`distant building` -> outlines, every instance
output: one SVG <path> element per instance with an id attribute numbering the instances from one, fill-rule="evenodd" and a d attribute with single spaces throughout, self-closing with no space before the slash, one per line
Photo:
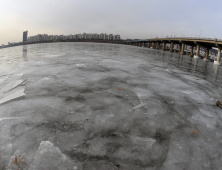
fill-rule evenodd
<path id="1" fill-rule="evenodd" d="M 108 40 L 113 40 L 113 34 L 109 34 L 108 36 Z"/>
<path id="2" fill-rule="evenodd" d="M 87 34 L 85 33 L 82 34 L 82 39 L 87 39 Z"/>
<path id="3" fill-rule="evenodd" d="M 82 35 L 81 34 L 77 34 L 77 39 L 81 39 L 82 37 Z"/>
<path id="4" fill-rule="evenodd" d="M 120 40 L 120 38 L 121 40 L 120 35 L 116 34 L 118 35 L 114 35 L 113 38 L 115 40 Z"/>
<path id="5" fill-rule="evenodd" d="M 48 40 L 48 34 L 43 34 L 43 40 L 46 41 Z"/>
<path id="6" fill-rule="evenodd" d="M 51 41 L 69 40 L 74 39 L 86 39 L 93 40 L 91 39 L 98 40 L 121 40 L 120 35 L 117 34 L 117 35 L 102 33 L 101 34 L 95 33 L 86 33 L 80 34 L 82 33 L 71 35 L 73 34 L 67 35 L 57 35 L 39 34 L 34 36 L 26 37 L 28 35 L 28 31 L 25 31 L 23 34 L 24 37 L 23 42 L 30 42 L 30 43 L 34 42 Z M 11 42 L 10 45 L 12 45 Z"/>
<path id="7" fill-rule="evenodd" d="M 53 40 L 57 40 L 58 39 L 58 35 L 53 35 Z"/>
<path id="8" fill-rule="evenodd" d="M 23 34 L 23 42 L 26 42 L 27 40 L 28 35 L 28 31 L 24 31 Z"/>
<path id="9" fill-rule="evenodd" d="M 108 35 L 106 34 L 104 34 L 104 40 L 108 40 Z"/>
<path id="10" fill-rule="evenodd" d="M 40 34 L 37 35 L 37 40 L 40 41 L 44 40 L 43 39 L 43 36 Z"/>
<path id="11" fill-rule="evenodd" d="M 63 38 L 63 35 L 59 35 L 58 38 L 60 40 L 64 39 Z"/>
<path id="12" fill-rule="evenodd" d="M 48 38 L 48 40 L 51 40 L 49 41 L 53 40 L 53 35 L 49 35 Z"/>
<path id="13" fill-rule="evenodd" d="M 92 34 L 90 33 L 87 34 L 87 39 L 92 39 Z"/>
<path id="14" fill-rule="evenodd" d="M 73 39 L 73 35 L 71 33 L 69 36 L 69 39 Z"/>

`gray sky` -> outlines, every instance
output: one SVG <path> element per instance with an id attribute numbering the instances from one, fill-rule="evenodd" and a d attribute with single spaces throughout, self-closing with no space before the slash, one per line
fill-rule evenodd
<path id="1" fill-rule="evenodd" d="M 137 38 L 141 39 L 159 37 L 172 36 L 170 35 L 182 36 L 182 31 L 184 36 L 199 36 L 201 30 L 201 37 L 218 38 L 222 38 L 221 30 L 222 26 L 221 22 L 222 16 L 222 0 L 1 0 L 0 5 L 0 44 L 6 44 L 9 42 L 14 42 L 22 41 L 22 35 L 23 31 L 28 30 L 28 36 L 39 34 L 54 34 L 52 35 L 62 34 L 66 35 L 80 33 L 107 33 L 120 34 L 123 39 L 128 38 Z"/>

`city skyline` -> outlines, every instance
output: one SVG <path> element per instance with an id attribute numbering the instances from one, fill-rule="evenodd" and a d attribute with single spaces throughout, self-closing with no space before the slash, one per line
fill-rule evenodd
<path id="1" fill-rule="evenodd" d="M 97 0 L 95 1 L 79 0 L 72 1 L 68 0 L 65 3 L 58 0 L 47 0 L 49 1 L 37 0 L 29 1 L 25 0 L 17 1 L 13 0 L 9 1 L 3 0 L 1 3 L 0 12 L 1 18 L 0 23 L 1 27 L 0 32 L 1 37 L 0 44 L 6 44 L 9 42 L 17 42 L 21 40 L 21 33 L 25 30 L 33 30 L 29 32 L 31 35 L 35 35 L 39 33 L 61 34 L 68 35 L 74 32 L 95 32 L 99 33 L 104 32 L 116 34 L 120 34 L 123 39 L 139 39 L 171 36 L 197 37 L 222 38 L 220 33 L 222 10 L 221 12 L 220 6 L 222 2 L 218 0 L 213 1 L 213 3 L 209 1 L 191 0 L 182 1 L 170 0 L 165 0 L 149 1 L 143 0 L 135 1 L 131 0 L 127 1 L 107 0 Z"/>
<path id="2" fill-rule="evenodd" d="M 121 38 L 119 34 L 116 35 L 103 33 L 100 34 L 96 33 L 82 33 L 77 34 L 63 35 L 56 35 L 40 34 L 28 37 L 27 42 L 35 42 L 40 41 L 55 40 L 59 40 L 76 39 L 92 39 L 109 40 L 121 40 Z"/>
<path id="3" fill-rule="evenodd" d="M 67 40 L 76 40 L 80 39 L 97 40 L 117 40 L 117 41 L 121 40 L 121 37 L 118 33 L 117 35 L 102 33 L 101 34 L 95 33 L 84 33 L 65 35 L 55 35 L 41 34 L 33 35 L 29 37 L 28 36 L 28 31 L 29 30 L 23 32 L 23 34 L 22 41 L 15 42 L 8 42 L 8 44 L 4 44 L 0 45 L 0 48 L 3 48 L 12 46 L 17 45 L 21 45 L 24 43 L 29 43 L 45 41 L 50 41 Z"/>

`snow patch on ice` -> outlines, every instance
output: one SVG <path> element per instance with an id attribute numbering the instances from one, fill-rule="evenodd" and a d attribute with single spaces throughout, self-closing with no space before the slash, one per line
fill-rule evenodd
<path id="1" fill-rule="evenodd" d="M 19 89 L 17 89 L 12 93 L 8 95 L 6 93 L 6 97 L 5 95 L 1 100 L 0 98 L 0 105 L 15 99 L 17 99 L 21 97 L 25 96 L 24 90 L 26 89 L 23 87 Z"/>
<path id="2" fill-rule="evenodd" d="M 21 83 L 25 81 L 23 80 L 17 80 L 13 81 L 5 85 L 1 90 L 1 92 L 5 92 L 3 93 L 7 92 L 21 84 Z"/>
<path id="3" fill-rule="evenodd" d="M 78 68 L 85 67 L 86 67 L 85 64 L 76 64 L 76 65 Z"/>
<path id="4" fill-rule="evenodd" d="M 213 116 L 212 115 L 209 111 L 201 109 L 199 109 L 202 114 L 204 115 L 212 118 Z"/>
<path id="5" fill-rule="evenodd" d="M 80 170 L 82 169 L 80 164 L 76 161 L 74 160 L 70 160 L 67 156 L 62 153 L 61 152 L 59 148 L 54 146 L 50 141 L 42 141 L 34 157 L 34 161 L 31 164 L 29 168 L 30 170 L 38 168 L 37 169 L 41 167 L 45 169 L 58 169 L 69 170 L 74 168 Z"/>
<path id="6" fill-rule="evenodd" d="M 1 84 L 6 80 L 9 78 L 9 74 L 8 76 L 2 76 L 0 79 L 0 84 Z"/>

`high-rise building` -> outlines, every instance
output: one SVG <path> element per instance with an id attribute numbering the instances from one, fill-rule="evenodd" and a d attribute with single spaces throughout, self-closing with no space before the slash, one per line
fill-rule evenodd
<path id="1" fill-rule="evenodd" d="M 104 40 L 108 40 L 108 36 L 105 32 L 104 36 Z"/>
<path id="2" fill-rule="evenodd" d="M 28 35 L 28 31 L 29 30 L 23 32 L 23 42 L 26 42 L 27 40 Z"/>
<path id="3" fill-rule="evenodd" d="M 82 35 L 81 34 L 77 34 L 77 39 L 81 39 L 82 37 Z"/>
<path id="4" fill-rule="evenodd" d="M 24 31 L 26 32 L 23 32 L 23 42 L 34 42 L 51 41 L 67 40 L 70 39 L 86 39 L 103 40 L 121 40 L 120 35 L 116 34 L 118 35 L 109 34 L 109 35 L 105 33 L 97 34 L 99 33 L 86 33 L 80 34 L 82 33 L 71 35 L 73 34 L 67 35 L 56 35 L 40 34 L 33 36 L 31 36 L 26 38 L 26 36 L 28 36 L 28 31 Z M 12 45 L 16 43 L 14 43 L 9 43 L 9 45 Z"/>
<path id="5" fill-rule="evenodd" d="M 113 40 L 120 40 L 120 35 L 116 34 L 118 35 L 114 35 L 113 37 Z"/>
<path id="6" fill-rule="evenodd" d="M 101 38 L 98 38 L 103 40 L 104 38 L 104 34 L 102 33 L 101 32 L 100 37 Z"/>
<path id="7" fill-rule="evenodd" d="M 48 34 L 43 34 L 43 40 L 46 41 L 48 40 Z"/>
<path id="8" fill-rule="evenodd" d="M 87 39 L 87 34 L 85 33 L 82 34 L 82 39 Z"/>
<path id="9" fill-rule="evenodd" d="M 42 41 L 43 37 L 41 34 L 38 34 L 37 37 L 37 41 Z"/>
<path id="10" fill-rule="evenodd" d="M 113 40 L 113 34 L 109 34 L 108 37 L 109 40 Z"/>

